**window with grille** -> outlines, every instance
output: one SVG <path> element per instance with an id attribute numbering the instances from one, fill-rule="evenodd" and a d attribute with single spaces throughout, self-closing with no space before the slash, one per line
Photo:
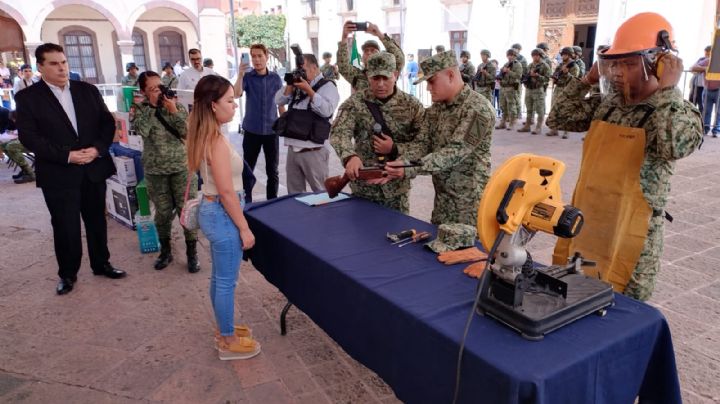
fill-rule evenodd
<path id="1" fill-rule="evenodd" d="M 185 61 L 185 53 L 181 34 L 173 31 L 163 31 L 158 35 L 160 58 L 159 66 L 163 66 L 166 62 L 172 64 L 173 66 L 177 60 Z"/>
<path id="2" fill-rule="evenodd" d="M 466 49 L 467 45 L 467 31 L 450 31 L 450 45 L 451 49 L 455 51 L 456 55 L 459 56 L 461 51 Z"/>
<path id="3" fill-rule="evenodd" d="M 132 40 L 134 41 L 133 52 L 133 60 L 138 67 L 140 72 L 147 70 L 146 56 L 145 51 L 145 42 L 144 35 L 140 32 L 134 29 L 132 36 Z"/>
<path id="4" fill-rule="evenodd" d="M 79 73 L 83 81 L 97 85 L 99 81 L 97 68 L 96 57 L 93 44 L 93 39 L 90 33 L 82 31 L 72 31 L 64 34 L 64 48 L 70 70 Z"/>

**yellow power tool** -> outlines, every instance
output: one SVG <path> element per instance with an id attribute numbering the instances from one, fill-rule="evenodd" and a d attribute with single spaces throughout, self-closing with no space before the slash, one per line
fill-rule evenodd
<path id="1" fill-rule="evenodd" d="M 566 167 L 561 161 L 548 157 L 529 154 L 521 154 L 510 158 L 494 172 L 486 186 L 479 206 L 477 229 L 482 244 L 489 253 L 488 270 L 484 271 L 480 281 L 480 295 L 477 307 L 479 313 L 489 315 L 518 330 L 528 339 L 541 339 L 544 334 L 592 312 L 605 313 L 604 308 L 613 304 L 612 289 L 608 283 L 582 275 L 582 266 L 593 264 L 582 259 L 580 254 L 568 258 L 568 265 L 541 268 L 534 263 L 530 254 L 525 247 L 538 231 L 566 238 L 574 237 L 582 230 L 583 216 L 580 210 L 563 202 L 560 187 L 560 180 Z"/>

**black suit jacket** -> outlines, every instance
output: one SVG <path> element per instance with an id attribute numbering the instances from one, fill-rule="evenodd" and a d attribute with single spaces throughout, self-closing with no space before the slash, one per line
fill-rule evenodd
<path id="1" fill-rule="evenodd" d="M 85 175 L 93 182 L 101 182 L 116 172 L 109 151 L 115 131 L 115 121 L 95 86 L 81 81 L 70 81 L 70 91 L 75 109 L 78 131 L 76 133 L 67 115 L 47 84 L 42 80 L 34 85 L 18 93 L 16 97 L 18 134 L 20 142 L 28 149 L 35 153 L 36 185 L 42 188 L 58 188 L 79 187 Z M 69 152 L 93 146 L 98 150 L 100 156 L 88 165 L 80 165 L 68 163 Z"/>

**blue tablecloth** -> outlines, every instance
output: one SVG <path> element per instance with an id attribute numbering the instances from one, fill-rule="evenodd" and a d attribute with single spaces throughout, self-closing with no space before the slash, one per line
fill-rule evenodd
<path id="1" fill-rule="evenodd" d="M 307 314 L 354 358 L 376 372 L 392 387 L 399 398 L 408 403 L 450 403 L 453 396 L 457 355 L 466 319 L 471 309 L 477 282 L 461 273 L 464 264 L 449 266 L 441 265 L 432 252 L 416 244 L 401 248 L 390 245 L 385 236 L 386 232 L 412 228 L 436 233 L 432 225 L 356 198 L 317 207 L 309 207 L 289 197 L 249 206 L 246 214 L 257 243 L 250 256 L 254 266 L 294 304 Z M 616 303 L 604 317 L 591 315 L 549 334 L 540 342 L 528 341 L 493 319 L 475 315 L 467 340 L 462 367 L 460 403 L 609 403 L 633 403 L 636 396 L 641 396 L 640 402 L 679 403 L 681 398 L 670 331 L 664 318 L 657 309 L 617 294 Z"/>

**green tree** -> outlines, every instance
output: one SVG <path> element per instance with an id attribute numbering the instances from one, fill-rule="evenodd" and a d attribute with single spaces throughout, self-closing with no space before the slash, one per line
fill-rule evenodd
<path id="1" fill-rule="evenodd" d="M 248 47 L 254 44 L 259 43 L 265 45 L 268 49 L 271 55 L 275 57 L 283 63 L 285 62 L 285 43 L 284 36 L 286 24 L 286 19 L 284 14 L 267 14 L 263 15 L 250 15 L 237 20 L 236 24 L 238 47 Z"/>

